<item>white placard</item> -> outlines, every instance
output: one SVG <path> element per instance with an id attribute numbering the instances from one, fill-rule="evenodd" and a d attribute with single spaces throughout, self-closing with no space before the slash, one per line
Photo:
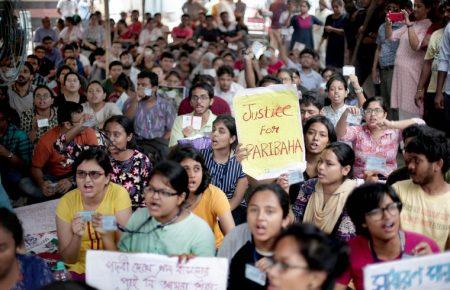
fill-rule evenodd
<path id="1" fill-rule="evenodd" d="M 196 130 L 200 130 L 201 128 L 201 126 L 202 118 L 198 116 L 193 116 L 192 121 L 192 127 Z"/>
<path id="2" fill-rule="evenodd" d="M 26 206 L 13 209 L 21 222 L 24 230 L 25 235 L 33 234 L 46 233 L 56 231 L 55 212 L 56 206 L 59 201 L 59 199 Z"/>
<path id="3" fill-rule="evenodd" d="M 104 290 L 152 289 L 176 289 L 195 290 L 199 289 L 225 290 L 227 286 L 228 268 L 228 263 L 226 258 L 217 258 L 213 257 L 209 258 L 201 257 L 194 258 L 186 263 L 178 265 L 178 258 L 174 257 L 171 258 L 163 255 L 136 253 L 125 253 L 105 251 L 98 251 L 88 250 L 86 258 L 86 280 L 88 285 Z"/>
<path id="4" fill-rule="evenodd" d="M 343 76 L 346 76 L 355 75 L 355 67 L 353 66 L 343 66 Z"/>
<path id="5" fill-rule="evenodd" d="M 403 259 L 398 261 L 374 264 L 364 268 L 364 290 L 371 290 L 446 290 L 450 289 L 450 252 L 432 255 L 415 258 Z"/>
<path id="6" fill-rule="evenodd" d="M 45 127 L 49 127 L 50 126 L 49 121 L 50 120 L 46 118 L 44 119 L 38 119 L 37 122 L 39 128 Z"/>

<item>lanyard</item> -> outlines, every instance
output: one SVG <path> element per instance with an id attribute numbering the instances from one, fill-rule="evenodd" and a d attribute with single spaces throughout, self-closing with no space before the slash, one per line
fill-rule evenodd
<path id="1" fill-rule="evenodd" d="M 400 247 L 401 252 L 400 253 L 400 260 L 403 256 L 405 251 L 405 234 L 403 231 L 399 231 L 398 236 L 399 234 L 400 244 L 401 244 Z M 374 249 L 372 238 L 370 236 L 369 243 L 371 254 L 373 259 L 376 263 L 381 262 L 385 262 L 381 260 L 380 260 L 377 255 Z"/>

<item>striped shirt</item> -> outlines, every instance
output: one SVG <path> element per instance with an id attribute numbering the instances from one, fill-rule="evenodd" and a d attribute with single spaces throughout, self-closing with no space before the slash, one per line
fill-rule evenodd
<path id="1" fill-rule="evenodd" d="M 228 199 L 232 198 L 235 192 L 238 181 L 240 178 L 244 178 L 246 176 L 243 171 L 241 164 L 237 161 L 235 155 L 231 156 L 226 164 L 221 164 L 216 162 L 213 157 L 213 153 L 212 148 L 201 150 L 201 151 L 205 160 L 205 164 L 208 169 L 211 176 L 211 183 L 216 186 L 220 188 L 226 195 Z M 240 203 L 245 206 L 245 199 Z"/>

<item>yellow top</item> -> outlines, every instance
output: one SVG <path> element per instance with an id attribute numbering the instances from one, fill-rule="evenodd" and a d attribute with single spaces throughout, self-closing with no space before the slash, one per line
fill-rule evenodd
<path id="1" fill-rule="evenodd" d="M 200 200 L 193 210 L 192 212 L 207 222 L 207 223 L 213 231 L 215 236 L 216 244 L 217 249 L 220 245 L 224 236 L 220 229 L 218 221 L 218 217 L 222 215 L 231 210 L 229 202 L 224 192 L 220 189 L 214 185 L 210 184 L 204 192 L 203 192 Z"/>
<path id="2" fill-rule="evenodd" d="M 411 231 L 422 234 L 434 240 L 438 245 L 442 251 L 450 248 L 450 201 L 450 192 L 438 195 L 432 195 L 428 194 L 418 185 L 413 183 L 411 179 L 395 183 L 393 187 L 399 196 L 403 205 L 400 219 L 402 228 L 407 231 Z"/>
<path id="3" fill-rule="evenodd" d="M 95 211 L 104 215 L 114 215 L 118 212 L 131 207 L 131 202 L 129 194 L 125 188 L 117 184 L 110 182 L 107 189 L 104 197 L 100 204 Z M 56 207 L 56 216 L 70 225 L 78 212 L 85 210 L 81 197 L 81 193 L 79 189 L 74 189 L 63 196 Z M 89 249 L 103 249 L 103 245 L 100 236 L 94 229 L 91 222 L 87 222 L 87 226 L 85 232 L 82 237 L 79 259 L 78 263 L 68 265 L 70 271 L 72 271 L 81 274 L 85 273 L 86 251 Z"/>

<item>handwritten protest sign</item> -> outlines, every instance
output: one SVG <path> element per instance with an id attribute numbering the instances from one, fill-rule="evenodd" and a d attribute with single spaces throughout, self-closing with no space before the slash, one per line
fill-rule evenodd
<path id="1" fill-rule="evenodd" d="M 50 252 L 56 252 L 56 240 L 57 236 L 56 234 L 55 211 L 56 206 L 60 199 L 58 199 L 22 207 L 15 208 L 15 212 L 22 224 L 24 231 L 24 235 L 25 245 L 27 252 L 37 253 Z"/>
<path id="2" fill-rule="evenodd" d="M 397 261 L 371 265 L 364 268 L 364 290 L 446 290 L 450 289 L 450 252 L 445 253 L 413 258 L 405 259 Z"/>
<path id="3" fill-rule="evenodd" d="M 269 86 L 271 87 L 247 89 L 239 91 L 233 99 L 233 106 L 235 114 L 239 143 L 243 144 L 249 154 L 248 158 L 242 162 L 244 172 L 258 180 L 277 178 L 280 174 L 285 173 L 289 170 L 299 170 L 303 172 L 306 167 L 303 136 L 298 98 L 296 90 L 293 86 L 281 85 Z"/>
<path id="4" fill-rule="evenodd" d="M 88 284 L 99 289 L 108 290 L 143 289 L 167 289 L 200 290 L 225 290 L 227 285 L 228 267 L 227 259 L 223 258 L 209 258 L 197 257 L 185 263 L 178 265 L 178 258 L 152 254 L 125 253 L 102 251 L 96 251 L 88 250 L 86 260 L 86 280 Z"/>

